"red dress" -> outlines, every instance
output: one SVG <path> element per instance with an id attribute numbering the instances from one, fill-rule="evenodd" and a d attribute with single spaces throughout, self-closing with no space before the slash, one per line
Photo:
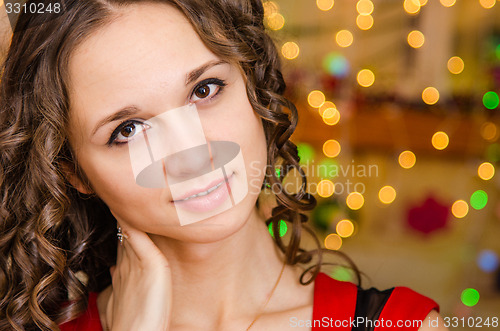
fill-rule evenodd
<path id="1" fill-rule="evenodd" d="M 431 299 L 420 294 L 406 287 L 396 287 L 383 291 L 379 291 L 373 288 L 364 290 L 349 282 L 343 282 L 333 279 L 324 273 L 320 273 L 315 280 L 314 289 L 313 315 L 311 320 L 298 320 L 290 319 L 290 325 L 300 327 L 311 326 L 312 331 L 337 330 L 371 330 L 378 331 L 394 329 L 418 330 L 421 323 L 433 308 L 439 312 L 439 305 Z M 89 303 L 87 311 L 77 319 L 60 325 L 61 331 L 103 331 L 100 320 L 96 302 L 97 292 L 90 292 L 89 297 Z"/>

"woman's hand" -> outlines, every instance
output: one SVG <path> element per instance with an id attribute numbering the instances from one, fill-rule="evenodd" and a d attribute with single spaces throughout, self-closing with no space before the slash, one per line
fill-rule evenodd
<path id="1" fill-rule="evenodd" d="M 117 265 L 110 268 L 112 279 L 112 292 L 106 305 L 106 321 L 108 329 L 113 331 L 146 330 L 164 331 L 169 329 L 172 298 L 171 283 L 171 271 L 167 259 L 146 233 L 126 226 L 124 222 L 120 222 L 124 236 L 123 245 L 118 244 Z"/>

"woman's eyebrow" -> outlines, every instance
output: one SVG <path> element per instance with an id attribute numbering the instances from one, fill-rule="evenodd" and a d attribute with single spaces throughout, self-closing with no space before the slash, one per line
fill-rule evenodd
<path id="1" fill-rule="evenodd" d="M 190 84 L 197 79 L 206 71 L 210 68 L 215 66 L 218 65 L 225 64 L 229 64 L 227 61 L 223 60 L 218 60 L 216 61 L 210 61 L 196 68 L 189 73 L 187 75 L 185 84 L 188 85 Z"/>
<path id="2" fill-rule="evenodd" d="M 122 119 L 133 115 L 139 112 L 138 108 L 134 106 L 130 106 L 122 109 L 117 112 L 110 115 L 98 122 L 94 129 L 92 133 L 92 136 L 96 133 L 98 129 L 108 123 Z"/>
<path id="3" fill-rule="evenodd" d="M 92 132 L 92 136 L 96 133 L 98 129 L 108 123 L 122 119 L 133 115 L 139 112 L 138 108 L 134 106 L 130 106 L 122 109 L 106 117 L 99 121 Z M 185 84 L 188 85 L 197 79 L 205 72 L 209 69 L 215 66 L 223 64 L 230 64 L 224 60 L 218 60 L 216 61 L 210 61 L 196 68 L 187 74 Z"/>

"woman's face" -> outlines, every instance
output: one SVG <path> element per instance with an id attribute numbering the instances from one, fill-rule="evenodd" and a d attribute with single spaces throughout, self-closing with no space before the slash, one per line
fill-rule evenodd
<path id="1" fill-rule="evenodd" d="M 223 61 L 207 49 L 187 20 L 179 11 L 170 6 L 161 4 L 141 4 L 126 7 L 118 18 L 92 35 L 73 52 L 69 62 L 70 128 L 70 143 L 75 152 L 77 161 L 87 176 L 94 192 L 104 201 L 119 220 L 145 232 L 200 242 L 213 241 L 233 233 L 243 225 L 250 215 L 260 190 L 266 164 L 266 143 L 261 121 L 254 112 L 247 98 L 244 78 L 235 66 Z M 246 180 L 249 192 L 240 203 L 224 212 L 192 224 L 180 226 L 171 191 L 167 188 L 146 188 L 136 183 L 129 153 L 129 145 L 133 143 L 134 135 L 147 127 L 143 122 L 190 103 L 195 103 L 206 141 L 232 141 L 240 146 L 246 171 L 235 171 L 232 180 Z M 190 187 L 195 191 L 200 187 Z"/>

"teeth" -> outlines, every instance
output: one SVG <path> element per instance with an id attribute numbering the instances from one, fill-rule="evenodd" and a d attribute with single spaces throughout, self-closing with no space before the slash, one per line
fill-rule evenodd
<path id="1" fill-rule="evenodd" d="M 202 192 L 199 193 L 188 197 L 181 200 L 184 201 L 193 198 L 206 195 L 210 193 L 219 187 L 225 182 L 223 181 L 211 188 L 206 191 Z"/>

